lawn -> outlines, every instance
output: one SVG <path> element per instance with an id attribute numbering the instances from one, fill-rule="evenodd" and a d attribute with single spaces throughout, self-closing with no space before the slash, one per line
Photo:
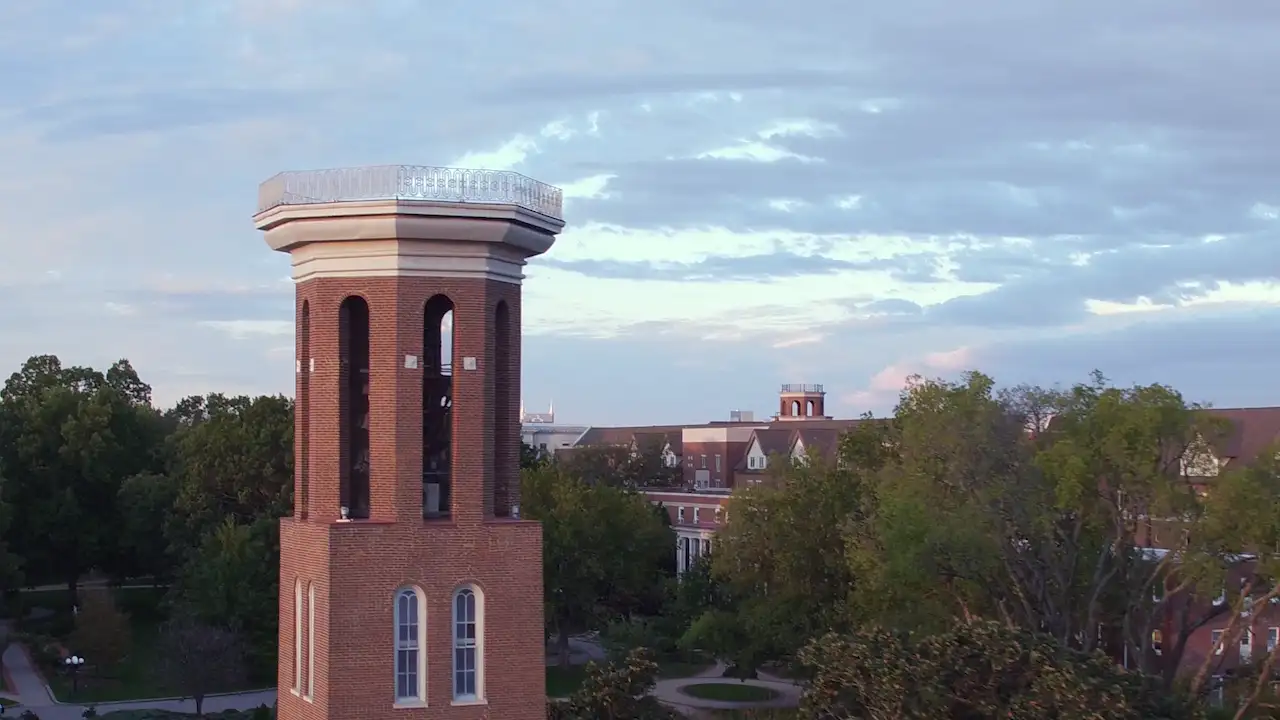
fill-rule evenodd
<path id="1" fill-rule="evenodd" d="M 21 628 L 27 633 L 51 638 L 73 653 L 85 653 L 88 663 L 75 684 L 54 657 L 44 656 L 33 648 L 33 655 L 57 699 L 62 702 L 89 703 L 170 697 L 182 694 L 160 681 L 155 650 L 160 625 L 164 620 L 160 602 L 165 589 L 141 588 L 115 589 L 116 606 L 128 616 L 131 630 L 130 650 L 126 659 L 115 667 L 99 668 L 93 666 L 94 660 L 87 651 L 67 646 L 66 639 L 73 624 L 68 596 L 65 590 L 24 593 L 23 603 L 27 609 L 42 608 L 53 611 L 51 616 L 33 621 L 24 621 Z M 241 687 L 228 687 L 225 691 L 256 689 Z"/>
<path id="2" fill-rule="evenodd" d="M 742 683 L 720 683 L 710 682 L 693 684 L 680 687 L 678 691 L 692 697 L 707 700 L 727 702 L 762 702 L 776 699 L 780 694 L 776 691 L 768 688 Z"/>
<path id="3" fill-rule="evenodd" d="M 586 675 L 586 665 L 573 665 L 568 667 L 550 666 L 546 667 L 546 695 L 551 698 L 564 697 L 575 691 L 581 684 Z M 693 677 L 710 667 L 712 663 L 695 663 L 671 661 L 658 663 L 660 679 L 672 679 Z"/>

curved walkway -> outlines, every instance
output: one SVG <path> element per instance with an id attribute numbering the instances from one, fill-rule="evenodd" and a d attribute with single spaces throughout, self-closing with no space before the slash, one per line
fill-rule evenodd
<path id="1" fill-rule="evenodd" d="M 659 680 L 651 692 L 662 703 L 681 709 L 733 709 L 795 707 L 799 704 L 802 688 L 798 684 L 761 673 L 763 679 L 751 679 L 743 680 L 722 677 L 726 667 L 724 663 L 718 662 L 714 666 L 690 678 Z M 693 697 L 681 691 L 684 686 L 709 682 L 730 684 L 739 683 L 769 689 L 778 693 L 778 697 L 771 700 L 758 702 L 736 702 L 711 700 Z"/>
<path id="2" fill-rule="evenodd" d="M 41 720 L 81 720 L 82 714 L 88 705 L 59 703 L 55 701 L 43 679 L 34 666 L 26 649 L 18 643 L 11 643 L 4 652 L 3 659 L 5 674 L 11 683 L 10 692 L 0 693 L 4 697 L 19 703 L 20 707 L 10 709 L 7 714 L 18 715 L 23 709 L 30 709 L 40 716 Z M 264 704 L 270 706 L 276 703 L 276 689 L 220 695 L 212 695 L 205 698 L 202 709 L 207 713 L 228 710 L 249 710 Z M 120 710 L 147 709 L 158 709 L 189 713 L 195 713 L 195 701 L 176 698 L 94 703 L 100 714 Z"/>

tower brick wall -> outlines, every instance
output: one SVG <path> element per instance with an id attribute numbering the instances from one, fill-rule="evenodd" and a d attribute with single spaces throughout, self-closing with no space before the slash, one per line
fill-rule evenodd
<path id="1" fill-rule="evenodd" d="M 411 718 L 540 720 L 546 716 L 541 525 L 519 519 L 519 426 L 521 298 L 518 269 L 526 257 L 545 251 L 562 222 L 545 216 L 526 218 L 510 206 L 388 202 L 350 205 L 330 201 L 317 208 L 263 210 L 256 219 L 274 249 L 292 252 L 295 265 L 297 338 L 295 507 L 281 525 L 279 716 L 284 720 Z M 426 304 L 440 294 L 453 303 L 450 515 L 424 518 L 424 374 L 427 370 Z M 364 299 L 369 311 L 368 425 L 368 514 L 342 518 L 342 487 L 349 445 L 344 439 L 343 347 L 340 328 L 342 303 L 354 295 Z M 396 594 L 403 588 L 417 588 L 422 598 L 418 645 L 425 658 L 425 697 L 414 702 L 396 701 Z M 453 596 L 460 587 L 472 587 L 477 595 L 479 676 L 477 697 L 453 700 Z"/>

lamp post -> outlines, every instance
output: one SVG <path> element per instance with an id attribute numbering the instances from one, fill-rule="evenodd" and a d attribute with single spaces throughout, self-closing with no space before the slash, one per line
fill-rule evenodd
<path id="1" fill-rule="evenodd" d="M 78 693 L 78 672 L 85 662 L 84 658 L 76 655 L 72 655 L 64 659 L 64 665 L 72 677 L 73 685 L 73 695 Z"/>

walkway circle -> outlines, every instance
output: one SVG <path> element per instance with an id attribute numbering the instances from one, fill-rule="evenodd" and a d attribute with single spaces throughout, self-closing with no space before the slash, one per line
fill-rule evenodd
<path id="1" fill-rule="evenodd" d="M 776 699 L 782 694 L 777 691 L 768 687 L 738 682 L 702 682 L 679 686 L 677 691 L 694 698 L 722 702 L 745 703 L 757 703 L 768 702 Z"/>

